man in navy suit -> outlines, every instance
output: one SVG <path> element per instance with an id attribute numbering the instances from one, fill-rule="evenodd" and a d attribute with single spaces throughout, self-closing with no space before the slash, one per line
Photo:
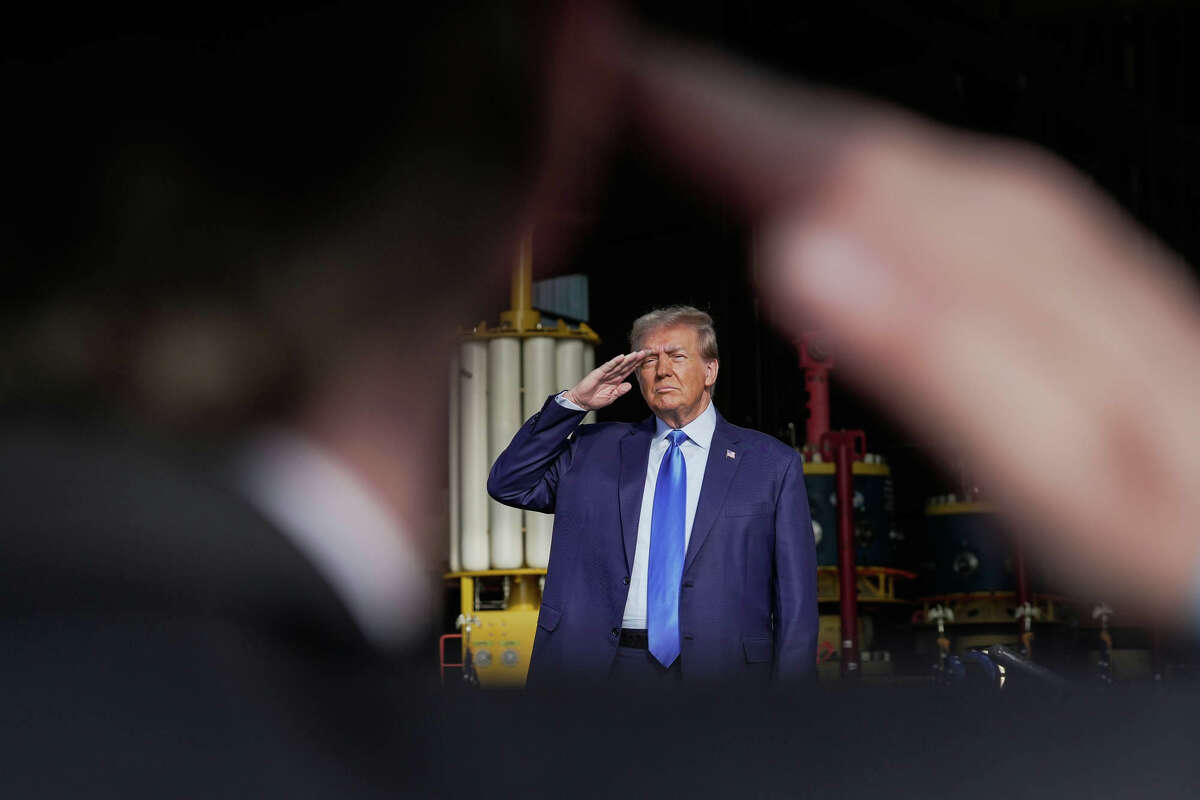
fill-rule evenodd
<path id="1" fill-rule="evenodd" d="M 697 683 L 804 679 L 814 672 L 817 623 L 814 543 L 800 455 L 772 437 L 727 423 L 710 402 L 720 363 L 711 317 L 695 308 L 678 306 L 650 312 L 636 321 L 630 335 L 632 351 L 602 365 L 569 390 L 551 398 L 520 430 L 493 466 L 487 489 L 497 501 L 530 510 L 556 513 L 554 536 L 530 669 L 529 685 L 613 680 L 628 684 Z M 587 411 L 603 408 L 631 390 L 633 373 L 654 416 L 639 424 L 605 423 L 579 427 Z"/>

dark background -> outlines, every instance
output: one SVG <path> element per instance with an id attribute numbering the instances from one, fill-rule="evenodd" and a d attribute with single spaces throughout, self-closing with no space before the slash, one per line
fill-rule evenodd
<path id="1" fill-rule="evenodd" d="M 1035 142 L 1072 163 L 1189 263 L 1200 263 L 1200 100 L 1200 59 L 1191 48 L 1200 33 L 1200 10 L 1180 3 L 1087 2 L 1083 0 L 901 3 L 852 0 L 838 3 L 704 2 L 640 3 L 639 15 L 654 28 L 717 45 L 785 76 L 834 85 L 880 98 L 958 127 Z M 588 206 L 577 210 L 584 230 L 559 264 L 535 263 L 535 278 L 557 273 L 583 273 L 589 277 L 591 326 L 602 336 L 597 362 L 625 351 L 631 320 L 654 306 L 688 302 L 709 311 L 716 323 L 722 363 L 714 401 L 727 420 L 786 439 L 789 422 L 803 439 L 806 397 L 793 346 L 761 319 L 749 281 L 753 232 L 728 208 L 672 177 L 635 143 L 620 143 L 606 172 L 597 174 Z M 832 426 L 863 429 L 871 452 L 882 452 L 892 465 L 900 527 L 918 531 L 927 497 L 954 490 L 947 472 L 929 459 L 925 447 L 838 383 L 836 369 L 831 382 Z M 648 413 L 636 391 L 599 415 L 601 420 L 637 420 Z M 1013 447 L 1020 447 L 1021 431 L 1013 431 Z"/>

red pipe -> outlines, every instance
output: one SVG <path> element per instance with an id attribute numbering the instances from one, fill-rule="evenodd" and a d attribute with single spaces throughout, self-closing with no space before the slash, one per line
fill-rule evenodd
<path id="1" fill-rule="evenodd" d="M 444 686 L 444 677 L 445 669 L 449 667 L 460 668 L 464 666 L 464 662 L 452 663 L 446 661 L 445 651 L 446 649 L 446 642 L 451 639 L 457 639 L 461 641 L 463 637 L 462 634 L 444 634 L 439 639 L 439 674 L 441 682 Z"/>
<path id="2" fill-rule="evenodd" d="M 840 673 L 842 677 L 858 677 L 861 671 L 857 618 L 857 574 L 855 561 L 853 467 L 856 443 L 865 451 L 865 434 L 861 431 L 826 432 L 821 440 L 821 448 L 827 461 L 834 455 L 836 462 L 836 479 L 838 515 L 839 569 L 839 594 L 841 625 L 841 650 Z"/>
<path id="3" fill-rule="evenodd" d="M 806 444 L 815 445 L 820 442 L 821 436 L 829 431 L 830 425 L 829 395 L 828 384 L 828 369 L 823 367 L 812 367 L 805 370 L 805 384 L 808 394 L 808 406 L 809 414 L 806 423 Z"/>
<path id="4" fill-rule="evenodd" d="M 1162 629 L 1157 623 L 1152 628 L 1152 673 L 1153 679 L 1156 684 L 1161 684 L 1165 683 L 1165 669 L 1166 665 L 1165 652 Z"/>
<path id="5" fill-rule="evenodd" d="M 1017 609 L 1024 609 L 1028 612 L 1032 610 L 1032 597 L 1023 545 L 1015 541 L 1012 544 L 1017 586 Z M 1033 618 L 1030 613 L 1026 613 L 1023 617 L 1018 620 L 1018 632 L 1024 655 L 1028 658 L 1032 658 Z"/>
<path id="6" fill-rule="evenodd" d="M 823 436 L 830 431 L 830 411 L 828 377 L 834 363 L 831 355 L 827 353 L 814 332 L 804 332 L 798 345 L 800 365 L 805 373 L 805 386 L 808 396 L 807 406 L 809 414 L 806 423 L 806 434 L 805 443 L 814 448 L 819 447 Z"/>
<path id="7" fill-rule="evenodd" d="M 860 670 L 857 616 L 857 589 L 854 539 L 853 474 L 849 443 L 844 440 L 839 443 L 837 454 L 838 530 L 839 538 L 839 568 L 840 584 L 839 591 L 842 637 L 842 649 L 840 671 L 842 677 L 857 676 Z"/>

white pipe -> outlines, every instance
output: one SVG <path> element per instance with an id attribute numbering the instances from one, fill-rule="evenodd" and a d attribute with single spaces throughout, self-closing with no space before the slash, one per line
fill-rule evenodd
<path id="1" fill-rule="evenodd" d="M 455 572 L 461 570 L 460 553 L 460 537 L 461 533 L 460 510 L 460 376 L 460 354 L 456 350 L 450 359 L 449 380 L 449 438 L 448 447 L 449 453 L 448 496 L 449 516 L 448 535 L 449 539 L 448 562 L 450 571 Z"/>
<path id="2" fill-rule="evenodd" d="M 488 425 L 489 463 L 493 462 L 508 445 L 521 425 L 521 341 L 514 337 L 499 337 L 488 341 Z M 523 561 L 522 511 L 493 501 L 489 501 L 490 543 L 491 551 L 490 562 L 493 569 L 520 568 Z"/>
<path id="3" fill-rule="evenodd" d="M 555 380 L 560 390 L 572 389 L 583 377 L 582 369 L 583 361 L 583 342 L 579 339 L 557 339 L 556 344 L 556 361 Z"/>
<path id="4" fill-rule="evenodd" d="M 460 511 L 460 561 L 463 570 L 483 570 L 489 568 L 488 510 L 486 488 L 487 477 L 491 461 L 488 456 L 488 416 L 487 405 L 488 371 L 487 342 L 472 340 L 463 343 L 460 348 Z"/>
<path id="5" fill-rule="evenodd" d="M 549 336 L 535 336 L 523 340 L 523 415 L 526 420 L 540 410 L 550 395 L 566 387 L 559 386 L 556 381 L 555 364 L 555 339 Z"/>
<path id="6" fill-rule="evenodd" d="M 523 411 L 526 419 L 538 412 L 549 396 L 562 388 L 556 383 L 555 364 L 555 339 L 548 336 L 536 336 L 523 340 Z M 553 526 L 553 515 L 532 511 L 525 511 L 525 561 L 528 567 L 544 568 L 548 566 Z"/>
<path id="7" fill-rule="evenodd" d="M 581 373 L 581 377 L 585 376 L 595 368 L 595 349 L 593 344 L 589 342 L 585 342 L 582 346 Z M 595 412 L 590 412 L 583 418 L 583 424 L 589 424 L 596 422 L 596 416 Z"/>

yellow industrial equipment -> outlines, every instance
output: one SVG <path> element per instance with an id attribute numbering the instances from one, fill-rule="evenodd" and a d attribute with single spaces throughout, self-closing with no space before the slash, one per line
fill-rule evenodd
<path id="1" fill-rule="evenodd" d="M 458 585 L 461 608 L 458 623 L 463 639 L 463 668 L 467 677 L 484 687 L 522 687 L 527 674 L 550 549 L 553 516 L 504 506 L 486 496 L 488 469 L 525 420 L 537 411 L 550 394 L 573 385 L 594 367 L 594 347 L 600 339 L 584 322 L 573 326 L 560 318 L 549 324 L 533 306 L 531 236 L 521 242 L 511 284 L 511 309 L 500 314 L 499 324 L 490 327 L 485 321 L 462 333 L 460 346 L 450 370 L 450 514 L 447 582 Z"/>
<path id="2" fill-rule="evenodd" d="M 469 677 L 481 687 L 498 688 L 523 686 L 527 675 L 540 604 L 541 586 L 545 573 L 544 569 L 525 568 L 512 570 L 491 570 L 451 573 L 445 577 L 459 582 L 461 607 L 458 623 L 462 633 L 463 661 Z"/>
<path id="3" fill-rule="evenodd" d="M 856 585 L 858 602 L 865 603 L 910 604 L 910 600 L 897 596 L 895 583 L 897 579 L 913 579 L 917 577 L 916 573 L 889 567 L 856 567 L 857 580 Z M 838 566 L 818 566 L 817 571 L 818 602 L 838 602 L 839 581 Z"/>

